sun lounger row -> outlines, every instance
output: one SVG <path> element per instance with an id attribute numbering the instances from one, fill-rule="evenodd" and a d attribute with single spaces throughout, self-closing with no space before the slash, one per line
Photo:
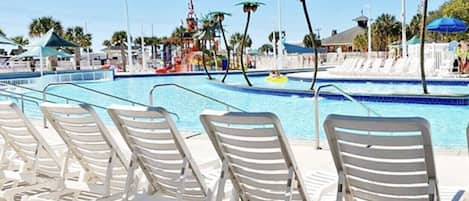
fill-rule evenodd
<path id="1" fill-rule="evenodd" d="M 12 102 L 0 102 L 0 133 L 5 141 L 25 163 L 17 177 L 4 176 L 1 198 L 12 201 L 20 195 L 22 200 L 220 200 L 325 200 L 324 195 L 337 183 L 337 200 L 446 200 L 445 195 L 454 199 L 462 195 L 463 190 L 457 189 L 443 193 L 439 187 L 436 177 L 428 122 L 419 118 L 368 118 L 331 115 L 325 122 L 325 128 L 338 175 L 316 171 L 303 175 L 300 171 L 278 118 L 273 113 L 251 113 L 204 111 L 199 118 L 221 162 L 221 171 L 214 166 L 203 170 L 194 160 L 183 138 L 166 110 L 159 107 L 110 106 L 107 111 L 125 143 L 121 143 L 108 129 L 90 106 L 43 103 L 40 109 L 67 146 L 66 153 L 59 157 L 55 150 L 47 144 L 44 138 Z M 82 171 L 78 175 L 71 165 L 78 165 Z M 15 184 L 5 188 L 9 182 Z M 382 133 L 393 133 L 387 136 Z"/>
<path id="2" fill-rule="evenodd" d="M 391 59 L 382 60 L 381 58 L 368 60 L 364 58 L 349 58 L 344 61 L 341 65 L 330 71 L 331 73 L 339 75 L 354 76 L 388 76 L 411 77 L 415 77 L 420 76 L 420 63 L 418 58 L 401 58 L 397 60 Z M 435 66 L 435 60 L 431 58 L 425 60 L 424 67 L 425 65 L 425 72 L 427 76 L 435 76 L 438 72 Z"/>

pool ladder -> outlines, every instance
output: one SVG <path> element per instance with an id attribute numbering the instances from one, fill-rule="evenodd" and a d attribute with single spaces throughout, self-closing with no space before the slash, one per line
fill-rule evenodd
<path id="1" fill-rule="evenodd" d="M 170 86 L 178 88 L 197 96 L 202 97 L 204 98 L 220 104 L 226 106 L 227 111 L 230 111 L 230 108 L 243 112 L 247 112 L 247 111 L 240 108 L 227 103 L 218 99 L 206 95 L 191 89 L 185 87 L 178 84 L 173 83 L 170 83 L 166 84 L 157 84 L 153 85 L 153 86 L 149 92 L 149 104 L 152 105 L 153 105 L 153 101 L 154 93 L 157 88 L 165 87 L 169 87 Z"/>
<path id="2" fill-rule="evenodd" d="M 320 129 L 319 114 L 319 101 L 320 91 L 325 88 L 333 88 L 338 91 L 340 95 L 344 96 L 347 99 L 358 105 L 366 110 L 369 117 L 372 114 L 379 117 L 381 116 L 379 113 L 362 103 L 354 98 L 348 93 L 339 87 L 333 84 L 325 84 L 327 85 L 322 85 L 318 87 L 314 94 L 315 110 L 314 114 L 315 116 L 315 146 L 316 149 L 321 149 L 320 144 L 320 140 L 319 133 Z"/>

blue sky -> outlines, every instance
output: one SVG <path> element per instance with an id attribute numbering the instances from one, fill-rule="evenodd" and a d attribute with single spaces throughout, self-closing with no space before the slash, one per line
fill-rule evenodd
<path id="1" fill-rule="evenodd" d="M 87 23 L 88 31 L 93 34 L 93 49 L 102 49 L 102 41 L 110 38 L 113 32 L 125 29 L 124 6 L 124 0 L 79 0 L 75 1 L 53 0 L 16 0 L 2 3 L 0 15 L 0 27 L 8 36 L 27 35 L 29 25 L 33 19 L 42 16 L 51 16 L 60 21 L 66 27 L 79 25 L 83 26 Z M 372 8 L 372 19 L 383 13 L 390 13 L 400 19 L 401 5 L 401 0 L 307 0 L 314 29 L 319 28 L 321 37 L 326 37 L 330 35 L 332 29 L 336 29 L 340 32 L 355 25 L 352 19 L 360 15 L 362 8 L 366 16 L 368 12 L 366 5 L 371 2 Z M 153 23 L 155 36 L 169 35 L 182 20 L 186 18 L 187 10 L 187 0 L 128 0 L 132 35 L 141 35 L 142 25 L 145 36 L 151 36 Z M 249 33 L 254 42 L 253 46 L 257 47 L 268 42 L 267 37 L 272 30 L 277 29 L 277 0 L 260 0 L 267 4 L 260 8 L 252 17 L 252 21 Z M 245 22 L 245 15 L 240 6 L 233 6 L 240 1 L 228 0 L 194 0 L 196 12 L 198 16 L 208 12 L 221 10 L 232 13 L 232 17 L 227 17 L 225 23 L 228 33 L 242 32 Z M 306 25 L 301 5 L 298 0 L 281 0 L 283 9 L 283 26 L 287 31 L 287 41 L 300 41 L 307 32 Z M 412 16 L 416 14 L 420 0 L 407 0 L 407 23 L 409 23 Z M 429 10 L 437 9 L 445 0 L 430 0 L 429 5 Z"/>

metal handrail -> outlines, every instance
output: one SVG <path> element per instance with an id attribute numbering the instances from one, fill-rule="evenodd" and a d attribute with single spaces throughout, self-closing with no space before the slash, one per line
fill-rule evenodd
<path id="1" fill-rule="evenodd" d="M 0 96 L 3 96 L 15 99 L 16 101 L 21 103 L 21 109 L 24 114 L 24 101 L 33 103 L 37 105 L 39 108 L 39 102 L 34 100 L 26 99 L 24 98 L 26 97 L 30 98 L 29 96 L 21 94 L 19 94 L 12 92 L 3 90 L 3 91 L 0 92 Z M 21 97 L 19 98 L 13 95 L 17 95 Z M 9 94 L 4 94 L 5 92 Z M 14 94 L 12 95 L 8 95 L 10 94 Z"/>
<path id="2" fill-rule="evenodd" d="M 49 83 L 44 87 L 42 91 L 43 97 L 43 101 L 47 101 L 47 99 L 46 95 L 48 95 L 51 93 L 46 93 L 48 88 L 52 86 L 63 85 L 68 85 L 73 86 L 78 88 L 108 97 L 125 102 L 129 103 L 135 106 L 136 105 L 145 107 L 149 107 L 149 105 L 148 105 L 134 101 L 120 97 L 110 94 L 100 91 L 90 88 L 79 85 L 74 83 L 68 82 L 58 82 L 56 83 Z M 179 115 L 173 112 L 168 112 L 169 114 L 173 115 L 177 118 L 178 122 L 180 119 Z M 99 108 L 102 108 L 106 109 L 106 108 L 99 106 Z M 89 104 L 95 106 L 97 105 Z"/>
<path id="3" fill-rule="evenodd" d="M 376 116 L 380 117 L 381 115 L 372 109 L 354 98 L 348 93 L 344 91 L 344 90 L 333 84 L 325 84 L 327 85 L 323 85 L 319 86 L 315 92 L 314 96 L 315 106 L 315 145 L 316 149 L 321 149 L 319 139 L 319 110 L 319 101 L 320 91 L 325 88 L 332 88 L 336 89 L 339 93 L 339 94 L 343 96 L 354 103 L 367 110 L 368 114 L 369 117 L 371 113 L 375 115 Z"/>
<path id="4" fill-rule="evenodd" d="M 239 111 L 243 112 L 247 112 L 247 111 L 240 108 L 232 105 L 225 102 L 212 97 L 206 95 L 191 89 L 185 87 L 178 84 L 170 83 L 166 84 L 157 84 L 153 86 L 149 92 L 149 104 L 152 105 L 153 105 L 153 92 L 154 92 L 156 88 L 160 87 L 173 86 L 183 90 L 199 96 L 204 98 L 215 102 L 223 105 L 227 107 L 227 109 L 232 108 Z"/>

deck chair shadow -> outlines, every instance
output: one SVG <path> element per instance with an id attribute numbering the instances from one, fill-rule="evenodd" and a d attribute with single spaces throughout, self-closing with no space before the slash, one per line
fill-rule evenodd
<path id="1" fill-rule="evenodd" d="M 30 195 L 57 189 L 63 185 L 63 178 L 64 176 L 62 171 L 61 162 L 51 146 L 48 145 L 43 137 L 15 104 L 10 101 L 2 101 L 0 104 L 0 134 L 5 141 L 5 146 L 9 147 L 15 152 L 17 157 L 21 163 L 21 168 L 18 170 L 3 170 L 1 174 L 0 183 L 1 188 L 0 195 L 1 199 L 6 200 L 12 200 L 23 195 Z"/>
<path id="2" fill-rule="evenodd" d="M 160 107 L 136 107 L 114 105 L 108 108 L 108 113 L 128 145 L 132 152 L 132 164 L 130 172 L 132 173 L 138 164 L 152 187 L 156 191 L 153 193 L 137 194 L 135 200 L 147 200 L 151 199 L 158 200 L 212 200 L 213 194 L 211 187 L 215 186 L 215 181 L 207 181 L 192 156 L 190 151 L 172 119 L 166 110 Z M 131 192 L 127 192 L 126 199 Z"/>
<path id="3" fill-rule="evenodd" d="M 126 187 L 127 174 L 130 158 L 126 156 L 112 137 L 107 129 L 94 110 L 90 105 L 84 104 L 76 105 L 64 104 L 42 103 L 41 110 L 47 119 L 61 137 L 67 146 L 69 155 L 77 160 L 84 172 L 79 181 L 65 181 L 66 188 L 60 191 L 31 197 L 31 200 L 92 200 L 105 199 L 113 200 L 121 197 Z"/>
<path id="4" fill-rule="evenodd" d="M 430 201 L 443 200 L 459 200 L 464 191 L 451 188 L 439 188 L 436 173 L 430 131 L 430 125 L 424 118 L 399 118 L 365 117 L 330 115 L 325 120 L 324 126 L 330 148 L 339 177 L 337 201 L 368 200 L 393 200 L 397 201 L 412 200 L 426 200 Z"/>
<path id="5" fill-rule="evenodd" d="M 318 172 L 313 172 L 306 177 L 301 174 L 291 149 L 279 120 L 273 113 L 248 113 L 213 111 L 204 111 L 200 116 L 201 121 L 206 131 L 222 162 L 222 172 L 220 176 L 218 191 L 222 191 L 226 180 L 231 180 L 234 190 L 237 194 L 232 197 L 243 200 L 301 200 L 305 201 L 314 200 L 321 200 L 322 193 L 326 191 L 336 183 L 337 176 L 328 173 Z"/>

